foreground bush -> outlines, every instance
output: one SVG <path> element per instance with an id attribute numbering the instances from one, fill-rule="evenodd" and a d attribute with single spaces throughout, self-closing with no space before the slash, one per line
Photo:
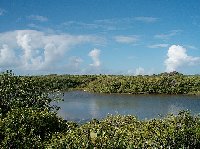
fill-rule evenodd
<path id="1" fill-rule="evenodd" d="M 44 147 L 44 142 L 51 138 L 52 134 L 62 132 L 67 130 L 68 126 L 66 122 L 62 119 L 58 117 L 55 112 L 56 110 L 50 103 L 55 99 L 49 97 L 49 91 L 42 84 L 38 84 L 38 81 L 34 80 L 30 77 L 22 77 L 13 75 L 11 71 L 7 71 L 7 72 L 0 75 L 0 148 L 39 148 Z"/>
<path id="2" fill-rule="evenodd" d="M 193 148 L 200 148 L 200 118 L 191 116 L 188 112 L 180 112 L 178 116 L 169 116 L 163 119 L 155 119 L 147 121 L 141 121 L 132 116 L 119 116 L 121 115 L 114 116 L 110 116 L 105 119 L 100 121 L 94 120 L 77 128 L 72 131 L 68 131 L 65 133 L 54 135 L 46 147 L 49 148 Z"/>
<path id="3" fill-rule="evenodd" d="M 32 108 L 21 108 L 17 109 L 14 109 L 8 112 L 5 118 L 4 119 L 0 119 L 1 137 L 1 142 L 0 147 L 3 148 L 34 148 L 43 147 L 43 142 L 49 139 L 53 133 L 63 132 L 67 130 L 68 126 L 66 122 L 62 119 L 57 117 L 55 113 L 47 111 L 49 110 L 44 110 Z"/>
<path id="4" fill-rule="evenodd" d="M 53 98 L 49 98 L 49 90 L 48 90 L 40 83 L 36 80 L 30 77 L 26 77 L 16 76 L 12 74 L 12 70 L 2 74 L 0 74 L 0 115 L 4 116 L 4 115 L 12 109 L 19 108 L 24 108 L 33 107 L 43 109 L 47 109 L 51 110 L 54 108 L 49 104 L 54 100 Z"/>

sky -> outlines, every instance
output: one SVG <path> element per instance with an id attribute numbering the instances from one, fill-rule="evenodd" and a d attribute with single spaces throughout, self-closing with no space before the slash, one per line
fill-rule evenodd
<path id="1" fill-rule="evenodd" d="M 0 71 L 12 70 L 17 74 L 27 75 L 50 74 L 103 74 L 136 75 L 148 75 L 176 71 L 185 74 L 200 74 L 200 0 L 61 0 L 57 1 L 53 0 L 0 0 Z"/>

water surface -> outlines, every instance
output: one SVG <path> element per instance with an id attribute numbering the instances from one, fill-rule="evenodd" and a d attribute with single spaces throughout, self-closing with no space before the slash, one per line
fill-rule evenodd
<path id="1" fill-rule="evenodd" d="M 93 118 L 101 119 L 109 114 L 118 114 L 127 115 L 129 114 L 137 116 L 140 119 L 148 119 L 160 117 L 164 116 L 169 113 L 176 114 L 181 110 L 190 110 L 192 114 L 196 114 L 200 113 L 200 96 L 176 95 L 132 95 L 110 94 L 99 94 L 91 93 L 80 91 L 73 91 L 71 92 L 67 92 L 63 94 L 64 100 L 63 102 L 59 102 L 58 104 L 61 108 L 58 113 L 62 117 L 67 120 L 80 121 L 85 121 L 89 120 Z"/>

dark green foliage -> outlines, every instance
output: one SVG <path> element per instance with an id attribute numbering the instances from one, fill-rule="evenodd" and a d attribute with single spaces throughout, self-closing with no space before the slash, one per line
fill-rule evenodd
<path id="1" fill-rule="evenodd" d="M 19 109 L 14 109 L 10 111 L 6 114 L 6 117 L 0 120 L 1 132 L 2 130 L 1 138 L 1 142 L 0 147 L 5 148 L 9 147 L 12 148 L 34 148 L 43 147 L 43 142 L 51 138 L 51 134 L 56 133 L 67 131 L 68 127 L 67 123 L 62 119 L 57 117 L 56 113 L 50 112 L 49 111 L 44 109 L 30 108 L 17 108 Z"/>
<path id="2" fill-rule="evenodd" d="M 53 99 L 49 98 L 48 91 L 45 87 L 40 84 L 34 79 L 30 77 L 26 77 L 14 76 L 11 71 L 0 75 L 0 114 L 3 116 L 9 111 L 14 108 L 27 107 L 25 108 L 32 107 L 44 109 L 46 108 L 51 109 L 50 103 Z"/>
<path id="3" fill-rule="evenodd" d="M 177 73 L 164 73 L 164 74 L 149 76 L 110 76 L 108 75 L 98 76 L 97 79 L 92 82 L 91 81 L 85 89 L 92 92 L 105 93 L 119 93 L 140 94 L 200 94 L 200 76 L 188 76 Z"/>
<path id="4" fill-rule="evenodd" d="M 73 89 L 82 89 L 88 85 L 88 84 L 96 79 L 96 76 L 90 75 L 48 75 L 44 76 L 32 76 L 33 79 L 37 82 L 43 86 L 45 86 L 46 89 L 53 90 L 57 89 L 58 90 L 67 91 Z"/>
<path id="5" fill-rule="evenodd" d="M 57 90 L 64 91 L 73 90 L 77 90 L 77 89 L 100 93 L 117 93 L 140 94 L 193 94 L 200 95 L 200 76 L 198 75 L 194 76 L 184 75 L 177 72 L 172 72 L 170 73 L 163 73 L 158 75 L 146 76 L 133 76 L 111 75 L 51 75 L 41 76 L 21 77 L 26 80 L 26 79 L 30 80 L 30 79 L 40 87 L 47 89 L 50 91 Z"/>
<path id="6" fill-rule="evenodd" d="M 63 132 L 68 129 L 67 123 L 62 119 L 57 116 L 55 112 L 55 108 L 49 104 L 55 99 L 49 97 L 49 90 L 45 88 L 42 84 L 38 84 L 38 81 L 34 80 L 30 77 L 26 77 L 14 76 L 11 72 L 7 72 L 0 75 L 0 148 L 35 148 L 42 147 L 45 141 L 49 139 L 53 133 Z"/>
<path id="7" fill-rule="evenodd" d="M 200 147 L 200 118 L 191 116 L 188 112 L 180 112 L 178 116 L 169 116 L 163 119 L 155 119 L 147 121 L 141 121 L 132 116 L 122 116 L 118 115 L 114 116 L 109 116 L 105 119 L 100 121 L 94 120 L 81 126 L 76 128 L 72 131 L 68 131 L 67 133 L 58 134 L 53 136 L 50 142 L 47 146 L 49 148 L 111 148 L 109 149 L 118 148 L 172 148 L 189 148 L 196 149 Z"/>

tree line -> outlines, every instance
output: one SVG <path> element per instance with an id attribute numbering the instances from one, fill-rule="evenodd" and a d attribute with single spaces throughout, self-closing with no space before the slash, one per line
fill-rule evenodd
<path id="1" fill-rule="evenodd" d="M 32 78 L 38 82 L 38 83 L 43 85 L 51 90 L 57 89 L 65 91 L 72 90 L 83 90 L 91 92 L 100 93 L 116 93 L 139 94 L 196 94 L 200 94 L 200 75 L 184 75 L 180 73 L 176 72 L 169 73 L 162 73 L 157 75 L 153 75 L 147 76 L 149 75 L 141 76 L 143 75 L 134 76 L 112 75 L 57 75 L 33 76 L 29 76 Z"/>

